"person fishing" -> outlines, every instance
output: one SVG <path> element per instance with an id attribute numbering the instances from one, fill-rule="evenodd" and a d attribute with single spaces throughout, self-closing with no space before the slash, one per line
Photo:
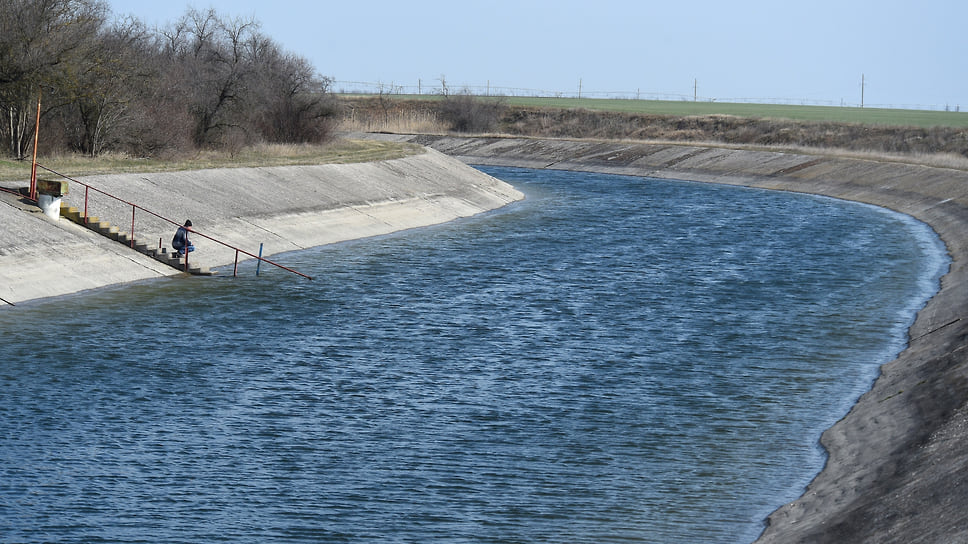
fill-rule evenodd
<path id="1" fill-rule="evenodd" d="M 172 242 L 172 247 L 180 253 L 178 254 L 185 254 L 186 252 L 191 252 L 195 250 L 189 239 L 190 228 L 192 224 L 191 220 L 186 220 L 184 226 L 179 227 L 174 236 Z"/>

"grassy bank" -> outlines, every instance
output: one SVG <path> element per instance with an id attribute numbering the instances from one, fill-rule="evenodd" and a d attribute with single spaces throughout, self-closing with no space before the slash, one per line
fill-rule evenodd
<path id="1" fill-rule="evenodd" d="M 703 102 L 593 99 L 572 99 L 575 105 L 569 105 L 569 99 L 534 99 L 520 98 L 508 102 L 513 105 L 536 107 L 581 108 L 594 111 L 608 111 L 647 115 L 702 116 L 715 115 L 767 119 L 781 119 L 811 121 L 827 121 L 841 123 L 856 123 L 870 125 L 905 126 L 927 128 L 940 126 L 949 127 L 968 127 L 968 113 L 935 111 L 873 108 L 760 104 Z"/>
<path id="2" fill-rule="evenodd" d="M 775 104 L 737 103 L 705 101 L 673 101 L 651 100 L 537 97 L 489 97 L 484 100 L 499 100 L 512 107 L 551 109 L 579 109 L 591 111 L 646 115 L 686 117 L 691 116 L 731 116 L 748 118 L 805 121 L 825 121 L 837 123 L 928 128 L 939 127 L 968 128 L 968 112 L 898 109 Z M 434 102 L 443 99 L 438 95 L 390 95 L 388 100 L 410 101 L 415 100 Z M 358 95 L 347 99 L 356 100 L 367 97 Z"/>
<path id="3" fill-rule="evenodd" d="M 892 157 L 909 162 L 927 161 L 934 165 L 961 168 L 968 167 L 968 113 L 799 106 L 582 99 L 475 99 L 483 101 L 499 101 L 501 109 L 486 133 L 543 138 L 572 138 L 666 142 L 712 145 L 724 145 L 804 152 L 841 152 Z M 349 130 L 409 133 L 447 133 L 455 127 L 454 107 L 444 107 L 441 99 L 411 99 L 392 96 L 344 98 L 343 127 Z M 473 108 L 467 107 L 457 115 L 473 116 Z"/>
<path id="4" fill-rule="evenodd" d="M 647 141 L 848 154 L 968 170 L 968 112 L 953 112 L 837 107 L 674 101 L 512 97 L 473 98 L 477 101 L 500 105 L 500 112 L 489 123 L 486 133 L 528 137 Z M 40 156 L 39 163 L 70 177 L 115 173 L 360 162 L 395 158 L 419 152 L 414 148 L 391 142 L 338 140 L 322 146 L 294 145 L 258 146 L 236 150 L 208 151 L 185 157 L 145 159 L 108 154 L 95 158 L 80 156 Z M 444 134 L 454 128 L 453 109 L 443 108 L 440 95 L 343 96 L 340 131 Z M 0 160 L 0 181 L 30 180 L 30 161 Z M 459 114 L 480 115 L 469 102 Z M 50 175 L 41 169 L 39 176 Z"/>
<path id="5" fill-rule="evenodd" d="M 206 151 L 192 156 L 164 160 L 158 159 L 142 159 L 109 154 L 95 158 L 78 155 L 39 157 L 37 162 L 68 177 L 135 172 L 158 172 L 221 168 L 285 166 L 297 165 L 354 163 L 399 158 L 422 152 L 420 147 L 414 145 L 389 142 L 339 139 L 325 145 L 280 145 L 258 146 L 229 152 Z M 0 161 L 0 181 L 26 181 L 30 179 L 31 161 L 18 161 L 6 159 Z M 49 177 L 52 175 L 40 168 L 37 177 Z"/>

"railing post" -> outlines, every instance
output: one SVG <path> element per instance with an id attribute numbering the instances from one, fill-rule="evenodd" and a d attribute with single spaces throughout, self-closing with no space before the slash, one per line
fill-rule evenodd
<path id="1" fill-rule="evenodd" d="M 39 135 L 41 108 L 41 91 L 38 91 L 37 113 L 33 147 L 33 157 L 30 183 L 29 196 L 31 200 L 37 200 L 37 182 L 36 178 L 37 166 L 37 160 L 39 139 Z"/>
<path id="2" fill-rule="evenodd" d="M 134 236 L 135 238 L 135 216 L 136 206 L 132 204 L 132 217 L 130 234 L 129 239 L 131 248 L 135 248 Z"/>
<path id="3" fill-rule="evenodd" d="M 256 276 L 259 276 L 260 272 L 263 250 L 263 243 L 260 243 L 259 256 L 258 255 L 259 259 L 258 258 L 257 265 Z"/>
<path id="4" fill-rule="evenodd" d="M 84 220 L 85 226 L 88 222 L 88 196 L 90 187 L 86 185 L 85 186 L 84 209 Z"/>
<path id="5" fill-rule="evenodd" d="M 235 251 L 235 261 L 234 266 L 233 277 L 237 277 L 238 261 L 239 255 L 239 251 L 237 248 Z"/>

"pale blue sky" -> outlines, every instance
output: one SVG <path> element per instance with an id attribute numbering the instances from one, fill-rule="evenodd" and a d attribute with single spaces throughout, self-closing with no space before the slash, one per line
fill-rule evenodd
<path id="1" fill-rule="evenodd" d="M 442 75 L 451 89 L 486 86 L 577 93 L 580 82 L 584 94 L 618 92 L 646 97 L 692 98 L 696 80 L 700 99 L 810 102 L 860 104 L 862 73 L 865 79 L 864 99 L 867 106 L 968 108 L 968 3 L 961 0 L 819 0 L 794 3 L 771 0 L 695 0 L 688 2 L 491 0 L 485 3 L 431 0 L 409 2 L 377 0 L 325 2 L 317 0 L 198 0 L 180 1 L 108 0 L 115 15 L 133 15 L 153 26 L 173 22 L 190 8 L 215 8 L 221 15 L 256 19 L 283 48 L 311 60 L 320 74 L 342 82 L 365 82 L 428 89 L 439 88 Z"/>

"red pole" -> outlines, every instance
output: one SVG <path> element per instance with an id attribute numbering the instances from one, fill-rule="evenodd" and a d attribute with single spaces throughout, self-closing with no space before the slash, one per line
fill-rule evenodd
<path id="1" fill-rule="evenodd" d="M 190 244 L 188 234 L 192 230 L 186 226 L 185 245 L 184 249 L 185 253 L 184 270 L 187 274 L 189 271 L 189 252 L 190 254 L 189 248 Z"/>
<path id="2" fill-rule="evenodd" d="M 88 202 L 89 186 L 85 186 L 84 212 L 84 223 L 87 224 L 88 222 Z"/>
<path id="3" fill-rule="evenodd" d="M 39 126 L 41 107 L 41 92 L 39 91 L 38 97 L 37 112 L 33 153 L 32 167 L 30 189 L 30 198 L 33 200 L 37 200 L 36 172 L 37 168 L 37 150 L 39 139 Z"/>

